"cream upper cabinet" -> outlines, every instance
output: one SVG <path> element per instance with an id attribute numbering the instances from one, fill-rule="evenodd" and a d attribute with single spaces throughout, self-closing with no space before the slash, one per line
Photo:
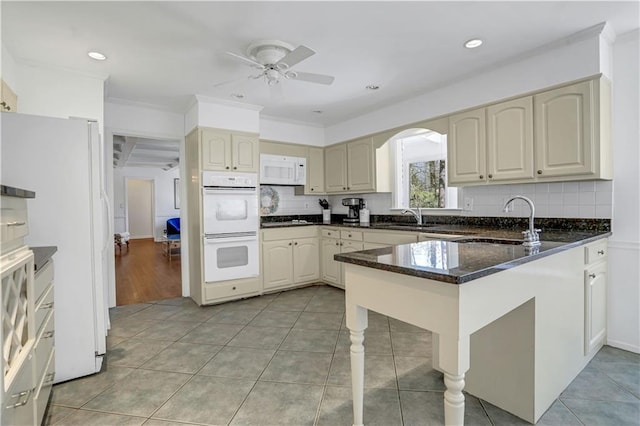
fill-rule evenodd
<path id="1" fill-rule="evenodd" d="M 533 98 L 529 96 L 487 107 L 487 180 L 492 181 L 506 181 L 524 179 L 530 179 L 534 177 L 533 126 Z"/>
<path id="2" fill-rule="evenodd" d="M 258 139 L 256 135 L 233 132 L 215 129 L 209 129 L 205 128 L 200 130 L 200 137 L 202 148 L 202 170 L 225 171 L 254 172 L 258 172 L 258 163 L 259 159 L 258 144 Z"/>
<path id="3" fill-rule="evenodd" d="M 375 191 L 376 187 L 375 174 L 375 153 L 372 138 L 366 138 L 354 141 L 329 147 L 325 149 L 325 188 L 327 193 L 336 192 L 368 192 Z"/>
<path id="4" fill-rule="evenodd" d="M 305 188 L 305 193 L 308 194 L 325 193 L 324 164 L 324 152 L 323 148 L 310 147 L 308 152 L 307 163 L 307 184 Z"/>
<path id="5" fill-rule="evenodd" d="M 486 113 L 485 108 L 481 108 L 449 116 L 449 131 L 447 140 L 448 158 L 448 184 L 453 185 L 482 182 L 486 181 Z"/>
<path id="6" fill-rule="evenodd" d="M 541 177 L 591 174 L 595 172 L 594 149 L 595 124 L 594 107 L 596 103 L 594 85 L 598 83 L 594 81 L 589 81 L 541 93 L 534 96 L 536 140 L 536 173 Z"/>
<path id="7" fill-rule="evenodd" d="M 347 143 L 347 191 L 371 191 L 375 190 L 374 153 L 373 143 L 371 137 Z"/>
<path id="8" fill-rule="evenodd" d="M 347 176 L 346 172 L 347 164 L 347 149 L 346 144 L 340 144 L 326 148 L 325 149 L 325 186 L 326 192 L 342 192 L 347 190 Z"/>

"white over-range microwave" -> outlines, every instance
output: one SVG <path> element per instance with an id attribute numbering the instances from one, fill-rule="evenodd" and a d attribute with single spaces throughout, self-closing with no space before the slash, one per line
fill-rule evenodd
<path id="1" fill-rule="evenodd" d="M 260 154 L 260 184 L 285 185 L 305 185 L 306 181 L 306 158 L 302 157 L 295 157 L 266 154 Z"/>

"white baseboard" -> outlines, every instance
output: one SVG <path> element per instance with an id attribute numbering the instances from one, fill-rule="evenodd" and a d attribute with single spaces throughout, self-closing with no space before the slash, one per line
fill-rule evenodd
<path id="1" fill-rule="evenodd" d="M 613 347 L 635 353 L 640 354 L 640 346 L 635 346 L 624 342 L 612 340 L 607 340 L 606 344 Z"/>

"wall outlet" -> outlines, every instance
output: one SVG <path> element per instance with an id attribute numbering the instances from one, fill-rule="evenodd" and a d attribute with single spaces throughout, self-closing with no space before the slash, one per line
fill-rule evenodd
<path id="1" fill-rule="evenodd" d="M 464 198 L 464 210 L 467 211 L 472 211 L 473 209 L 473 198 Z"/>
<path id="2" fill-rule="evenodd" d="M 309 209 L 309 203 L 307 202 L 304 203 L 304 208 L 307 209 Z"/>

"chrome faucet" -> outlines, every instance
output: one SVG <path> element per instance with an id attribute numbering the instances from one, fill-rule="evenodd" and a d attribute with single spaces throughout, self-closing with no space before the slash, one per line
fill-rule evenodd
<path id="1" fill-rule="evenodd" d="M 506 213 L 510 204 L 516 199 L 521 199 L 526 202 L 529 206 L 530 210 L 529 223 L 529 229 L 522 232 L 524 239 L 523 246 L 528 247 L 536 247 L 540 245 L 539 234 L 542 230 L 534 228 L 534 218 L 535 208 L 532 200 L 524 196 L 518 195 L 508 200 L 505 204 L 503 210 Z"/>
<path id="2" fill-rule="evenodd" d="M 414 210 L 410 208 L 402 210 L 401 214 L 405 214 L 409 213 L 412 214 L 415 218 L 417 222 L 418 226 L 423 224 L 422 217 L 421 208 L 419 207 Z"/>

